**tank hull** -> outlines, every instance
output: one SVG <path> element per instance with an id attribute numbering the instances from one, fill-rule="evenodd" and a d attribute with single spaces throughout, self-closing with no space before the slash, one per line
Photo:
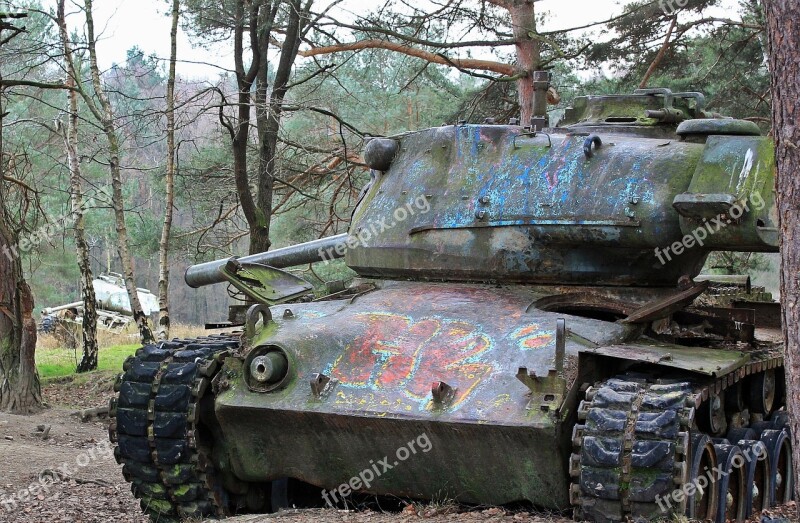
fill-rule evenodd
<path id="1" fill-rule="evenodd" d="M 246 380 L 248 357 L 228 358 L 225 365 L 229 382 L 215 399 L 215 410 L 234 476 L 246 482 L 262 482 L 289 476 L 329 490 L 338 488 L 385 458 L 390 466 L 360 491 L 424 499 L 451 499 L 471 503 L 507 503 L 524 500 L 549 509 L 568 508 L 569 477 L 566 469 L 576 390 L 564 396 L 560 406 L 544 411 L 516 376 L 521 366 L 545 379 L 555 366 L 556 321 L 566 315 L 531 308 L 531 303 L 546 293 L 542 289 L 480 285 L 392 282 L 355 299 L 275 307 L 271 323 L 252 342 L 253 351 L 266 344 L 282 348 L 288 356 L 290 371 L 283 388 L 266 393 L 251 390 Z M 605 344 L 626 340 L 632 329 L 608 322 L 567 316 L 570 331 Z M 432 385 L 442 381 L 454 389 L 448 402 L 439 405 L 432 396 Z M 332 379 L 327 393 L 317 398 L 309 384 L 318 373 Z M 566 361 L 574 362 L 582 345 L 571 339 L 566 342 Z M 415 441 L 417 450 L 404 461 L 401 454 Z M 419 448 L 419 439 L 430 444 L 426 452 Z"/>

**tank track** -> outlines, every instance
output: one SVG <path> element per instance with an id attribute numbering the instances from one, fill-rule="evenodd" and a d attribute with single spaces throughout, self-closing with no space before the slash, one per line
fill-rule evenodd
<path id="1" fill-rule="evenodd" d="M 783 358 L 772 353 L 758 358 L 743 367 L 704 386 L 696 386 L 688 381 L 660 380 L 646 374 L 622 375 L 586 389 L 586 399 L 580 403 L 577 414 L 579 422 L 575 425 L 572 435 L 573 452 L 570 458 L 569 471 L 572 481 L 569 499 L 574 508 L 574 519 L 602 522 L 663 518 L 667 515 L 659 507 L 658 500 L 665 499 L 688 480 L 690 435 L 702 434 L 695 422 L 695 413 L 711 395 L 718 394 L 747 376 L 783 366 Z M 685 503 L 671 507 L 681 515 L 685 512 Z"/>
<path id="2" fill-rule="evenodd" d="M 177 340 L 144 346 L 126 361 L 114 387 L 119 396 L 111 400 L 109 435 L 111 442 L 116 444 L 114 454 L 135 497 L 139 498 L 142 509 L 156 522 L 177 521 L 188 517 L 225 516 L 229 505 L 226 493 L 217 481 L 211 464 L 210 449 L 204 447 L 198 436 L 199 404 L 226 355 L 239 345 L 239 337 L 232 335 L 217 335 L 197 339 Z"/>
<path id="3" fill-rule="evenodd" d="M 577 481 L 572 485 L 571 496 L 576 507 L 576 518 L 594 521 L 623 521 L 627 515 L 649 518 L 658 514 L 659 508 L 655 502 L 657 496 L 669 495 L 685 478 L 688 431 L 693 420 L 694 410 L 686 405 L 692 402 L 692 389 L 690 383 L 653 384 L 631 379 L 611 379 L 598 388 L 587 391 L 587 400 L 580 405 L 579 418 L 585 420 L 585 425 L 576 425 L 573 438 L 577 448 L 570 461 L 571 472 Z"/>

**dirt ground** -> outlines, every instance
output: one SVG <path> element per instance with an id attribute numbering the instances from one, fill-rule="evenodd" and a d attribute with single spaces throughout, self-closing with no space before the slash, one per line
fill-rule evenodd
<path id="1" fill-rule="evenodd" d="M 106 376 L 99 383 L 92 383 L 82 387 L 73 387 L 65 383 L 44 386 L 43 395 L 50 408 L 30 416 L 18 416 L 0 413 L 0 521 L 12 523 L 66 522 L 87 523 L 101 522 L 144 523 L 149 520 L 142 516 L 137 502 L 133 497 L 113 457 L 107 434 L 107 421 L 97 419 L 84 423 L 73 413 L 82 408 L 95 407 L 107 402 L 111 394 L 112 376 Z"/>
<path id="2" fill-rule="evenodd" d="M 107 436 L 107 420 L 94 418 L 86 423 L 76 414 L 83 409 L 105 405 L 112 394 L 113 375 L 100 375 L 89 383 L 77 385 L 67 380 L 46 385 L 42 390 L 48 408 L 33 416 L 19 416 L 0 413 L 0 522 L 17 523 L 145 523 L 149 520 L 143 516 L 113 457 Z M 466 509 L 451 505 L 408 505 L 402 513 L 357 512 L 337 510 L 290 510 L 271 515 L 241 516 L 227 520 L 232 523 L 401 523 L 417 521 L 434 523 L 457 522 L 511 523 L 515 522 L 568 523 L 568 519 L 550 515 L 506 511 L 500 508 Z M 778 517 L 795 514 L 793 504 L 770 514 Z"/>
<path id="3" fill-rule="evenodd" d="M 107 434 L 107 420 L 95 418 L 84 423 L 77 414 L 84 409 L 106 405 L 112 395 L 113 375 L 101 375 L 88 383 L 77 385 L 67 379 L 45 385 L 42 393 L 48 408 L 35 415 L 21 416 L 0 413 L 0 523 L 107 523 L 145 523 L 149 520 L 143 516 L 113 457 Z M 336 510 L 291 510 L 269 515 L 236 517 L 228 520 L 232 523 L 268 522 L 273 523 L 343 522 L 352 523 L 397 523 L 411 521 L 449 522 L 454 521 L 511 522 L 527 521 L 552 522 L 559 519 L 525 513 L 512 513 L 496 508 L 465 511 L 454 506 L 425 506 L 409 505 L 403 513 L 358 512 Z"/>

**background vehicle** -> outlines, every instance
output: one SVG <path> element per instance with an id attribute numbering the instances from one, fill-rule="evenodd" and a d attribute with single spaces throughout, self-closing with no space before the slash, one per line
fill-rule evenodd
<path id="1" fill-rule="evenodd" d="M 93 282 L 96 298 L 96 310 L 98 317 L 98 328 L 116 332 L 121 332 L 133 319 L 130 301 L 122 276 L 115 273 L 99 275 Z M 42 309 L 42 316 L 39 326 L 40 331 L 54 334 L 69 348 L 76 347 L 81 336 L 84 301 L 77 301 L 69 304 Z M 158 298 L 147 289 L 139 288 L 138 294 L 144 313 L 150 315 L 159 311 Z"/>

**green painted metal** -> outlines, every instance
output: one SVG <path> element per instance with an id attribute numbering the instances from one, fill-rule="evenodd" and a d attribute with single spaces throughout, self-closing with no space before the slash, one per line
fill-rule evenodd
<path id="1" fill-rule="evenodd" d="M 601 117 L 629 107 L 629 97 L 605 97 L 590 120 L 536 135 L 514 126 L 465 125 L 440 127 L 396 137 L 401 146 L 390 168 L 374 182 L 354 215 L 351 232 L 356 236 L 382 223 L 381 233 L 348 249 L 346 263 L 363 276 L 369 277 L 607 285 L 674 285 L 681 276 L 696 276 L 710 250 L 777 251 L 773 151 L 769 139 L 755 136 L 710 136 L 703 142 L 681 140 L 671 125 L 671 140 L 643 124 L 637 136 L 614 124 L 597 127 Z M 706 226 L 705 238 L 693 241 L 693 248 L 682 248 L 685 239 Z M 591 156 L 586 154 L 587 128 L 600 138 L 601 146 L 591 145 Z M 655 252 L 669 248 L 679 252 L 656 260 Z M 414 212 L 419 199 L 425 199 L 428 210 Z M 730 209 L 735 219 L 723 216 L 717 225 L 718 213 Z"/>
<path id="2" fill-rule="evenodd" d="M 217 397 L 216 411 L 236 476 L 248 481 L 264 481 L 289 475 L 328 488 L 335 487 L 424 432 L 431 438 L 433 450 L 393 469 L 392 474 L 375 482 L 370 492 L 428 498 L 435 494 L 477 503 L 501 503 L 526 500 L 555 509 L 567 505 L 568 479 L 562 472 L 569 449 L 563 423 L 570 411 L 545 410 L 533 403 L 528 387 L 517 379 L 518 368 L 525 367 L 545 382 L 566 377 L 551 372 L 555 369 L 556 322 L 563 317 L 571 334 L 565 341 L 567 360 L 573 362 L 586 343 L 605 344 L 629 338 L 637 329 L 530 307 L 545 294 L 517 286 L 500 288 L 483 285 L 394 282 L 354 299 L 273 307 L 274 321 L 252 341 L 254 347 L 276 346 L 284 349 L 290 362 L 289 379 L 282 389 L 265 395 L 251 392 L 241 377 L 252 356 L 227 360 L 224 372 L 229 372 L 231 388 Z M 444 382 L 454 389 L 454 395 L 445 404 L 435 404 L 431 389 L 435 382 Z M 309 383 L 318 372 L 333 379 L 325 395 L 316 397 Z M 552 449 L 547 452 L 531 452 L 533 448 Z"/>
<path id="3" fill-rule="evenodd" d="M 285 271 L 270 266 L 253 263 L 242 263 L 236 260 L 230 260 L 226 265 L 219 268 L 220 274 L 237 289 L 245 294 L 248 298 L 257 302 L 271 305 L 285 302 L 309 293 L 313 289 L 312 285 L 300 278 Z"/>
<path id="4" fill-rule="evenodd" d="M 753 136 L 761 136 L 761 131 L 757 124 L 751 121 L 719 118 L 701 119 L 684 120 L 678 127 L 676 132 L 679 136 L 700 135 L 730 135 Z"/>

